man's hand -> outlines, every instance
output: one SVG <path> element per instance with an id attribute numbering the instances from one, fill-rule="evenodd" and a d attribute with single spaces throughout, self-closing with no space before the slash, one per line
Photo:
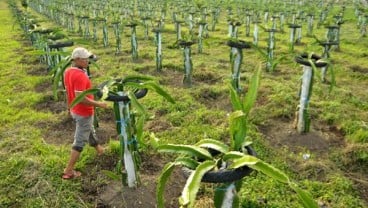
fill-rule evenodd
<path id="1" fill-rule="evenodd" d="M 104 102 L 98 102 L 97 105 L 97 107 L 104 108 L 109 108 L 108 104 Z"/>

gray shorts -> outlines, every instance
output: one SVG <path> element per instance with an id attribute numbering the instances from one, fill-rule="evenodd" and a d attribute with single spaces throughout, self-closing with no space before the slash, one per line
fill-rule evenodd
<path id="1" fill-rule="evenodd" d="M 93 116 L 84 117 L 71 113 L 72 116 L 76 123 L 76 128 L 74 137 L 74 141 L 72 147 L 76 150 L 82 152 L 83 148 L 87 142 L 93 147 L 97 146 L 98 144 L 98 139 L 96 135 L 95 130 L 93 123 Z"/>

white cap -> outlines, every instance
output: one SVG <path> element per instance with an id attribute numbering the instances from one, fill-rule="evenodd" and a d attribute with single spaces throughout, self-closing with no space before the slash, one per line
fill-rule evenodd
<path id="1" fill-rule="evenodd" d="M 78 47 L 74 49 L 71 56 L 72 59 L 81 58 L 88 58 L 92 55 L 94 55 L 91 52 L 86 49 L 81 47 Z"/>

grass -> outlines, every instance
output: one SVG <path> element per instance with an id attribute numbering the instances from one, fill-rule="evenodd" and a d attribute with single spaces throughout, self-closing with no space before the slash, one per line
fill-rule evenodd
<path id="1" fill-rule="evenodd" d="M 366 88 L 368 84 L 366 50 L 368 43 L 367 38 L 361 38 L 355 26 L 355 19 L 352 7 L 347 7 L 346 14 L 347 22 L 342 26 L 341 37 L 341 51 L 332 51 L 331 56 L 337 81 L 337 85 L 329 92 L 329 86 L 321 83 L 316 80 L 310 103 L 310 111 L 314 128 L 335 127 L 344 137 L 343 146 L 328 148 L 329 156 L 322 156 L 312 152 L 313 157 L 307 162 L 300 157 L 301 152 L 295 153 L 288 148 L 275 148 L 259 130 L 260 126 L 267 127 L 280 119 L 286 119 L 291 125 L 298 100 L 299 80 L 302 74 L 302 68 L 293 62 L 294 55 L 303 51 L 322 53 L 321 46 L 309 44 L 315 41 L 309 37 L 303 37 L 302 41 L 306 45 L 295 45 L 295 54 L 288 52 L 288 33 L 277 33 L 275 56 L 286 56 L 273 73 L 264 72 L 257 104 L 251 114 L 253 125 L 250 136 L 259 157 L 286 172 L 310 191 L 315 199 L 328 207 L 367 207 L 367 201 L 363 199 L 354 180 L 348 177 L 348 173 L 362 173 L 359 167 L 367 167 L 368 118 Z M 36 110 L 34 106 L 45 101 L 45 97 L 51 95 L 51 89 L 35 90 L 43 83 L 49 83 L 52 79 L 47 75 L 29 75 L 38 66 L 37 57 L 31 55 L 33 50 L 12 17 L 5 2 L 0 2 L 0 20 L 3 24 L 0 28 L 0 78 L 0 151 L 0 207 L 94 207 L 94 201 L 86 199 L 81 181 L 61 181 L 60 175 L 68 159 L 70 144 L 56 145 L 48 143 L 44 130 L 38 125 L 40 121 L 50 124 L 56 124 L 61 115 L 48 110 Z M 163 36 L 163 75 L 156 72 L 154 58 L 155 47 L 152 39 L 143 40 L 143 27 L 138 27 L 138 46 L 140 59 L 136 63 L 131 60 L 129 33 L 128 27 L 124 29 L 122 55 L 114 56 L 114 37 L 110 31 L 110 47 L 103 48 L 101 37 L 97 43 L 79 37 L 74 33 L 69 34 L 76 44 L 87 47 L 100 57 L 99 70 L 92 68 L 93 82 L 97 84 L 110 78 L 143 73 L 152 76 L 164 86 L 177 101 L 176 105 L 171 105 L 152 93 L 142 100 L 142 104 L 148 109 L 149 118 L 147 122 L 162 121 L 170 127 L 155 132 L 161 143 L 184 143 L 191 144 L 203 138 L 229 140 L 227 114 L 231 109 L 226 106 L 229 102 L 227 86 L 230 77 L 229 48 L 226 44 L 226 22 L 221 20 L 215 32 L 210 32 L 210 38 L 205 40 L 208 44 L 204 45 L 204 54 L 197 54 L 197 46 L 193 45 L 194 84 L 192 88 L 184 88 L 181 83 L 183 74 L 182 51 L 169 48 L 175 41 L 175 35 L 171 22 L 167 23 L 167 32 Z M 300 207 L 296 199 L 289 189 L 260 174 L 255 174 L 244 181 L 242 196 L 242 207 Z M 246 87 L 249 78 L 258 65 L 265 61 L 253 50 L 244 50 L 241 84 Z M 93 162 L 95 154 L 91 149 L 87 149 L 78 165 L 79 170 L 85 168 L 87 164 Z M 260 31 L 260 48 L 265 48 L 268 34 Z M 324 37 L 324 28 L 314 30 L 318 37 Z M 238 36 L 251 42 L 251 37 L 245 37 L 243 27 Z M 46 26 L 54 24 L 46 19 L 42 24 Z M 366 175 L 360 175 L 363 181 L 368 180 Z M 144 137 L 148 144 L 148 132 Z M 212 191 L 206 191 L 205 195 L 210 195 Z M 104 180 L 95 183 L 105 184 Z M 69 141 L 73 138 L 64 138 Z"/>

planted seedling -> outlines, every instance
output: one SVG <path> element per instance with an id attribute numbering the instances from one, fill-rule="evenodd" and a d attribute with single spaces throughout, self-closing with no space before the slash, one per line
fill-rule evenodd
<path id="1" fill-rule="evenodd" d="M 291 181 L 288 176 L 271 165 L 257 158 L 254 150 L 249 146 L 251 143 L 247 135 L 249 126 L 249 113 L 255 102 L 257 97 L 257 92 L 260 82 L 261 69 L 260 67 L 251 79 L 249 89 L 245 96 L 242 98 L 230 84 L 230 94 L 232 106 L 234 111 L 230 114 L 229 119 L 231 143 L 228 145 L 221 141 L 210 139 L 203 139 L 194 145 L 170 144 L 164 144 L 157 147 L 159 152 L 163 152 L 181 154 L 172 162 L 170 162 L 165 165 L 158 179 L 158 184 L 156 189 L 157 203 L 157 207 L 162 208 L 165 206 L 164 199 L 164 194 L 165 186 L 171 174 L 176 166 L 184 167 L 185 171 L 189 176 L 183 189 L 179 202 L 181 207 L 194 207 L 194 205 L 200 185 L 204 182 L 217 184 L 215 191 L 214 202 L 216 208 L 231 208 L 240 206 L 238 192 L 240 191 L 243 177 L 248 176 L 252 169 L 259 171 L 276 180 L 289 185 L 297 194 L 304 207 L 313 208 L 319 207 L 310 196 L 310 194 L 300 189 L 297 184 Z"/>
<path id="2" fill-rule="evenodd" d="M 234 89 L 239 93 L 243 90 L 242 89 L 240 85 L 240 78 L 241 66 L 243 58 L 243 54 L 242 50 L 246 48 L 250 48 L 251 44 L 241 40 L 229 40 L 227 43 L 228 46 L 231 47 L 230 55 L 231 69 L 232 72 L 231 77 L 231 84 Z"/>
<path id="3" fill-rule="evenodd" d="M 301 83 L 301 87 L 299 97 L 300 97 L 299 104 L 297 108 L 296 116 L 295 120 L 294 125 L 299 133 L 305 133 L 309 132 L 310 128 L 309 104 L 311 96 L 313 85 L 313 80 L 315 72 L 317 67 L 323 67 L 327 65 L 327 62 L 322 61 L 320 56 L 316 55 L 312 53 L 310 54 L 303 54 L 296 57 L 295 61 L 303 66 L 303 74 Z"/>
<path id="4" fill-rule="evenodd" d="M 121 79 L 115 79 L 109 80 L 103 83 L 97 88 L 87 90 L 82 93 L 71 103 L 71 107 L 82 101 L 87 94 L 94 94 L 97 99 L 100 99 L 113 102 L 115 119 L 116 121 L 116 128 L 119 135 L 120 144 L 121 162 L 124 167 L 125 171 L 121 170 L 120 174 L 126 173 L 126 177 L 122 177 L 122 185 L 127 184 L 129 188 L 136 187 L 140 184 L 139 173 L 140 163 L 139 144 L 142 144 L 143 127 L 145 119 L 145 111 L 142 105 L 138 101 L 138 99 L 144 97 L 149 90 L 157 93 L 170 102 L 174 103 L 173 98 L 157 84 L 148 77 L 142 76 L 131 76 Z M 109 171 L 110 175 L 114 175 L 115 173 Z"/>

